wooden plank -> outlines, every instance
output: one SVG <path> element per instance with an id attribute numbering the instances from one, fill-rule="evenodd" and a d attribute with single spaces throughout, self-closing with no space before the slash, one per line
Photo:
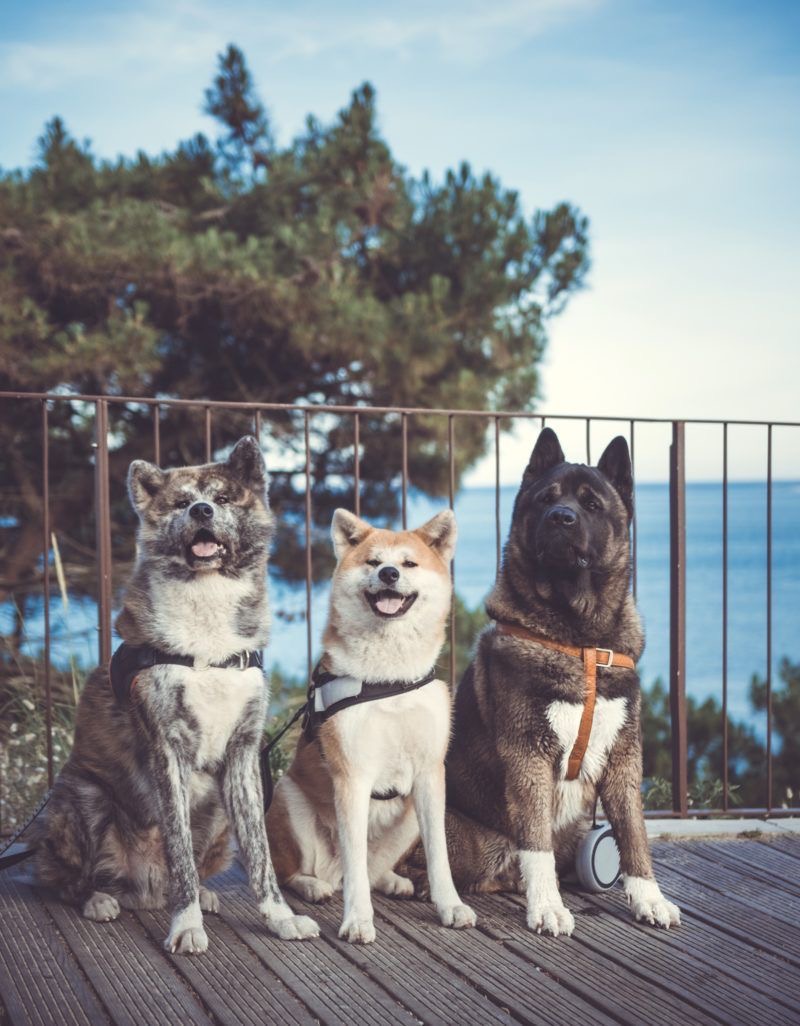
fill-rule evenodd
<path id="1" fill-rule="evenodd" d="M 294 995 L 323 1023 L 335 1024 L 368 1022 L 397 1023 L 406 1026 L 419 1023 L 418 1019 L 368 976 L 360 972 L 329 943 L 323 938 L 304 942 L 287 942 L 276 939 L 268 933 L 256 909 L 254 900 L 243 884 L 236 880 L 237 868 L 217 879 L 223 881 L 224 892 L 221 896 L 221 917 L 260 961 L 271 969 Z"/>
<path id="2" fill-rule="evenodd" d="M 123 911 L 120 918 L 110 923 L 96 923 L 83 919 L 76 910 L 59 902 L 47 900 L 45 905 L 68 942 L 75 957 L 118 1026 L 174 1026 L 175 1021 L 187 1026 L 211 1026 L 211 1020 L 202 1007 L 146 935 L 141 925 L 132 913 Z"/>
<path id="3" fill-rule="evenodd" d="M 72 956 L 64 939 L 40 903 L 38 896 L 32 887 L 17 882 L 10 872 L 0 876 L 0 994 L 8 1010 L 9 1020 L 17 1026 L 51 1026 L 56 1022 L 69 1026 L 106 1026 L 110 1021 L 98 999 Z"/>
<path id="4" fill-rule="evenodd" d="M 709 881 L 705 879 L 699 881 L 688 875 L 681 874 L 661 861 L 658 871 L 658 879 L 665 891 L 684 911 L 719 930 L 729 934 L 769 953 L 780 951 L 783 958 L 800 968 L 800 930 L 778 920 L 737 896 L 726 895 L 723 891 L 714 889 Z"/>
<path id="5" fill-rule="evenodd" d="M 768 914 L 783 923 L 794 926 L 800 919 L 800 897 L 780 890 L 770 880 L 748 875 L 746 865 L 737 861 L 728 861 L 713 843 L 708 851 L 699 842 L 693 842 L 691 849 L 685 848 L 671 857 L 666 864 L 674 871 L 703 883 L 714 890 L 729 896 L 735 896 L 743 902 Z"/>
<path id="6" fill-rule="evenodd" d="M 523 1023 L 546 1024 L 568 1021 L 602 1023 L 621 1021 L 610 1016 L 593 1002 L 586 1001 L 530 961 L 505 947 L 479 930 L 457 931 L 436 926 L 435 913 L 431 905 L 415 901 L 403 903 L 401 907 L 387 899 L 379 897 L 375 903 L 379 917 L 394 926 L 398 932 L 424 949 L 430 958 L 479 990 Z M 568 937 L 555 940 L 563 964 L 567 964 L 571 942 Z"/>
<path id="7" fill-rule="evenodd" d="M 621 1021 L 649 1025 L 656 1021 L 670 1021 L 701 1024 L 711 1021 L 738 1025 L 740 1020 L 723 1015 L 708 1015 L 708 1004 L 685 1000 L 683 987 L 670 978 L 673 972 L 683 976 L 682 984 L 689 984 L 692 974 L 679 965 L 665 966 L 666 971 L 627 957 L 627 945 L 632 939 L 622 931 L 622 951 L 616 953 L 612 941 L 603 937 L 604 926 L 592 914 L 592 906 L 583 901 L 583 895 L 569 894 L 570 902 L 575 914 L 576 926 L 566 958 L 559 952 L 558 940 L 536 934 L 527 928 L 519 914 L 525 907 L 524 897 L 506 896 L 502 904 L 496 899 L 477 898 L 476 908 L 481 916 L 482 929 L 504 941 L 506 947 L 532 960 L 543 970 L 587 999 L 601 1003 L 605 1010 Z"/>
<path id="8" fill-rule="evenodd" d="M 699 843 L 691 847 L 705 857 L 723 860 L 748 876 L 755 877 L 796 896 L 800 897 L 800 867 L 796 858 L 770 846 L 746 839 L 723 843 L 711 842 Z"/>
<path id="9" fill-rule="evenodd" d="M 238 1026 L 262 1021 L 279 1023 L 283 1026 L 313 1026 L 317 1021 L 270 969 L 264 967 L 255 956 L 216 915 L 204 915 L 204 922 L 209 938 L 209 950 L 196 958 L 164 952 L 164 956 L 199 997 L 221 1026 Z M 170 917 L 167 910 L 137 914 L 154 945 L 158 947 L 168 932 Z"/>
<path id="10" fill-rule="evenodd" d="M 796 859 L 800 859 L 800 834 L 786 833 L 765 835 L 758 839 L 758 843 L 768 845 L 789 855 Z"/>
<path id="11" fill-rule="evenodd" d="M 515 1021 L 508 1011 L 495 1005 L 471 985 L 454 974 L 442 972 L 442 967 L 430 959 L 427 950 L 410 941 L 383 919 L 377 925 L 378 941 L 367 949 L 339 939 L 337 935 L 342 915 L 341 896 L 323 906 L 316 906 L 314 911 L 318 920 L 325 928 L 325 936 L 348 960 L 377 982 L 428 1026 L 449 1026 L 453 1023 L 510 1024 Z M 406 903 L 397 901 L 401 912 Z"/>

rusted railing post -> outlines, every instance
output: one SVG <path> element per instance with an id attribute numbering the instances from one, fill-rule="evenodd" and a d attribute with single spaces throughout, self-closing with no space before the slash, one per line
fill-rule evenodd
<path id="1" fill-rule="evenodd" d="M 95 492 L 96 550 L 98 581 L 98 608 L 99 662 L 102 666 L 111 659 L 112 572 L 108 451 L 108 401 L 100 398 L 95 405 Z"/>
<path id="2" fill-rule="evenodd" d="M 670 506 L 670 695 L 672 758 L 672 795 L 674 812 L 684 818 L 688 813 L 687 730 L 685 666 L 686 660 L 686 528 L 685 473 L 685 423 L 676 420 L 672 426 L 672 442 L 670 446 L 670 477 L 669 484 Z"/>

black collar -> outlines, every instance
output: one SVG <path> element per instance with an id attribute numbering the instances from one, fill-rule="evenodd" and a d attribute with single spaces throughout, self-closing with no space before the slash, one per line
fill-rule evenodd
<path id="1" fill-rule="evenodd" d="M 169 653 L 151 646 L 141 645 L 133 645 L 123 642 L 113 654 L 109 669 L 111 683 L 117 704 L 124 705 L 129 701 L 132 688 L 138 674 L 144 670 L 159 665 L 179 665 L 193 668 L 195 664 L 195 657 Z M 216 668 L 228 668 L 237 667 L 242 670 L 253 667 L 264 668 L 261 650 L 246 650 L 234 654 L 219 662 L 204 664 Z"/>

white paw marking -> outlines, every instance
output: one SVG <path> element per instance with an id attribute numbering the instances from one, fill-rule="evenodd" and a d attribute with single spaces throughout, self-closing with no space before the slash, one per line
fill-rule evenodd
<path id="1" fill-rule="evenodd" d="M 545 900 L 529 906 L 527 916 L 528 926 L 537 933 L 549 934 L 555 937 L 561 935 L 569 936 L 573 933 L 575 924 L 573 915 L 564 905 L 560 898 L 556 899 Z"/>
<path id="2" fill-rule="evenodd" d="M 306 876 L 296 878 L 288 884 L 291 888 L 307 901 L 315 903 L 322 903 L 327 901 L 333 896 L 334 890 L 331 884 L 324 880 L 315 877 Z"/>
<path id="3" fill-rule="evenodd" d="M 375 887 L 378 891 L 388 896 L 403 897 L 412 897 L 414 894 L 414 884 L 410 879 L 393 872 L 388 872 L 376 882 Z"/>
<path id="4" fill-rule="evenodd" d="M 623 883 L 624 889 L 633 914 L 637 921 L 644 921 L 652 925 L 668 929 L 672 926 L 680 925 L 680 911 L 678 906 L 664 898 L 656 881 L 640 877 L 623 877 Z"/>
<path id="5" fill-rule="evenodd" d="M 83 906 L 82 913 L 85 918 L 98 922 L 108 922 L 117 918 L 120 913 L 120 905 L 116 898 L 103 892 L 94 892 Z"/>
<path id="6" fill-rule="evenodd" d="M 218 914 L 220 910 L 220 901 L 217 893 L 201 886 L 199 890 L 199 900 L 201 911 Z"/>
<path id="7" fill-rule="evenodd" d="M 281 940 L 304 940 L 319 937 L 319 926 L 311 917 L 291 915 L 280 919 L 267 919 L 266 925 L 269 930 Z"/>
<path id="8" fill-rule="evenodd" d="M 472 908 L 464 904 L 459 904 L 440 908 L 438 910 L 441 923 L 445 926 L 457 929 L 470 928 L 475 926 L 477 921 L 476 914 Z"/>
<path id="9" fill-rule="evenodd" d="M 164 947 L 172 953 L 187 954 L 197 954 L 205 952 L 208 948 L 208 937 L 202 925 L 198 927 L 190 927 L 179 932 L 171 931 L 164 943 Z"/>
<path id="10" fill-rule="evenodd" d="M 339 932 L 339 937 L 343 938 L 352 943 L 359 943 L 366 944 L 374 942 L 376 935 L 373 919 L 360 919 L 355 916 L 345 918 L 341 926 Z"/>

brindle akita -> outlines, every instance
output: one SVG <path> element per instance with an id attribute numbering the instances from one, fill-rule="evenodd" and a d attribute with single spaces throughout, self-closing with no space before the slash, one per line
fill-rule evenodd
<path id="1" fill-rule="evenodd" d="M 312 919 L 293 915 L 278 889 L 265 834 L 259 756 L 267 699 L 259 652 L 267 640 L 269 624 L 266 589 L 266 564 L 274 520 L 267 503 L 266 466 L 255 438 L 241 439 L 225 462 L 165 471 L 141 460 L 130 464 L 128 493 L 140 520 L 136 564 L 116 626 L 125 642 L 109 667 L 99 668 L 89 677 L 79 702 L 73 750 L 55 785 L 40 832 L 36 861 L 38 879 L 81 907 L 85 917 L 99 921 L 116 919 L 121 908 L 158 908 L 168 900 L 173 914 L 165 946 L 173 952 L 203 952 L 208 944 L 200 910 L 218 911 L 218 897 L 198 883 L 228 865 L 229 823 L 233 826 L 266 927 L 283 939 L 301 939 L 319 934 Z"/>
<path id="2" fill-rule="evenodd" d="M 527 895 L 528 925 L 538 932 L 571 934 L 575 924 L 559 893 L 556 872 L 569 866 L 599 793 L 619 846 L 624 888 L 636 917 L 664 927 L 679 923 L 679 908 L 664 899 L 653 874 L 641 804 L 640 688 L 634 665 L 643 650 L 643 633 L 630 590 L 630 525 L 633 509 L 633 487 L 627 442 L 619 436 L 610 443 L 596 467 L 566 463 L 555 432 L 544 428 L 536 444 L 515 502 L 510 533 L 495 585 L 486 603 L 493 624 L 480 635 L 474 659 L 456 693 L 453 743 L 447 760 L 448 846 L 454 881 L 463 892 L 518 889 Z M 568 766 L 578 735 L 588 685 L 583 658 L 596 661 L 596 702 L 587 747 L 579 768 Z M 547 646 L 547 641 L 577 649 L 571 654 Z M 621 654 L 609 668 L 606 649 Z"/>

